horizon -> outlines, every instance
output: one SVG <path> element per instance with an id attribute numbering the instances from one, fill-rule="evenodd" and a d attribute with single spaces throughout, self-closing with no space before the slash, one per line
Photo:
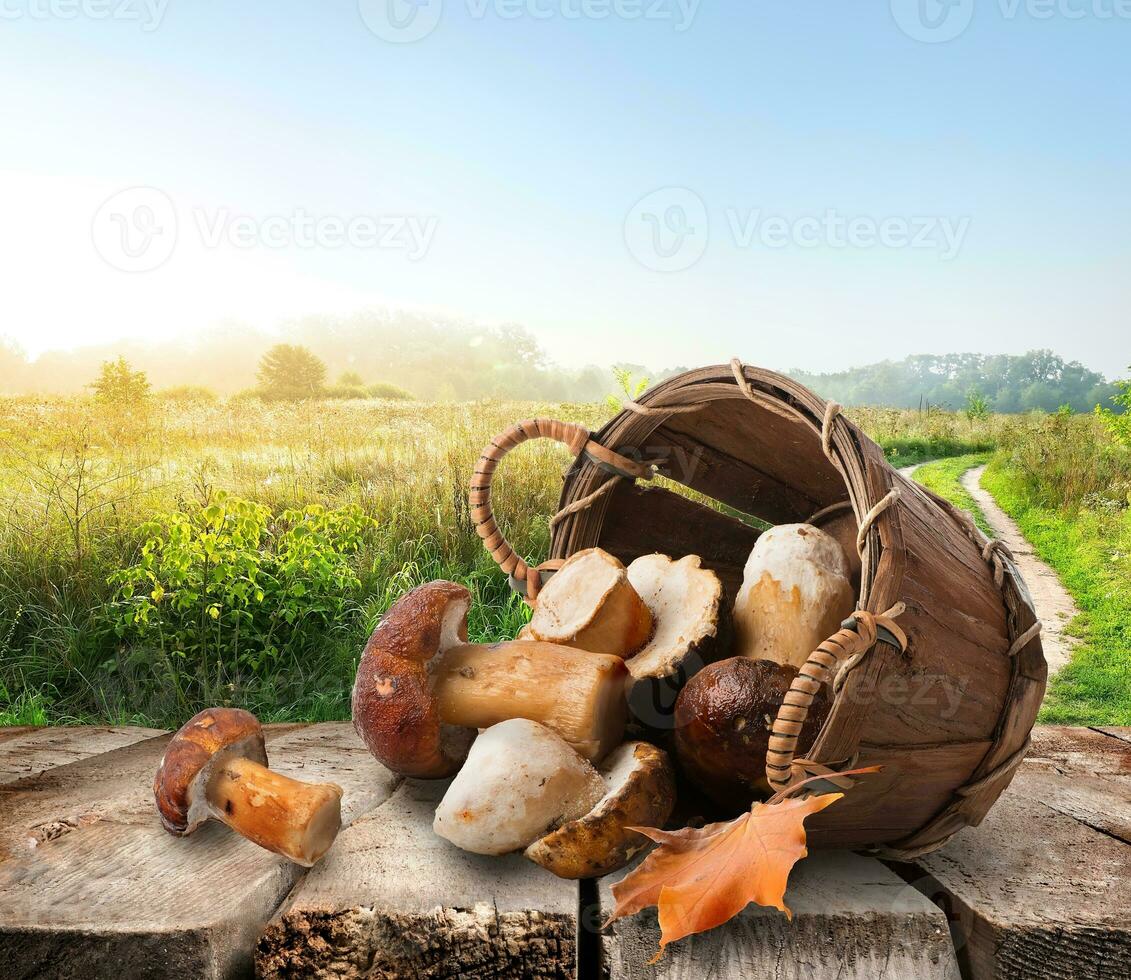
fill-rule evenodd
<path id="1" fill-rule="evenodd" d="M 728 9 L 703 3 L 660 0 L 638 15 L 622 0 L 602 0 L 607 17 L 574 12 L 570 1 L 451 0 L 417 5 L 409 36 L 394 36 L 377 0 L 311 8 L 293 1 L 228 9 L 154 1 L 104 16 L 15 0 L 2 11 L 0 82 L 13 95 L 0 110 L 8 138 L 0 181 L 3 329 L 32 355 L 138 338 L 187 338 L 234 324 L 276 331 L 292 319 L 375 308 L 431 314 L 480 325 L 522 324 L 563 367 L 594 363 L 705 364 L 740 354 L 756 364 L 821 373 L 931 349 L 1016 352 L 1049 347 L 1111 379 L 1127 367 L 1128 246 L 1131 94 L 1125 61 L 1131 18 L 1025 3 L 940 6 L 932 22 L 915 20 L 913 0 L 897 0 L 861 11 L 826 4 Z"/>

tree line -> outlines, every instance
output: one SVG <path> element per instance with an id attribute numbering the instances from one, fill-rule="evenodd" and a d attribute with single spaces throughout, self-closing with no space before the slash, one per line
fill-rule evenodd
<path id="1" fill-rule="evenodd" d="M 0 393 L 71 393 L 88 391 L 106 362 L 140 372 L 154 389 L 208 390 L 224 397 L 242 392 L 268 397 L 401 397 L 459 401 L 486 398 L 589 402 L 632 395 L 644 382 L 654 383 L 686 369 L 635 364 L 590 365 L 574 368 L 555 365 L 530 332 L 517 325 L 485 327 L 463 321 L 404 312 L 368 312 L 345 316 L 307 317 L 285 324 L 279 335 L 231 325 L 192 339 L 164 342 L 125 341 L 117 344 L 49 352 L 32 361 L 13 345 L 0 342 Z M 845 404 L 912 408 L 928 406 L 1009 413 L 1070 407 L 1076 411 L 1090 411 L 1097 405 L 1109 406 L 1118 389 L 1098 373 L 1045 349 L 1014 355 L 953 354 L 912 356 L 823 374 L 797 369 L 786 372 L 824 396 Z"/>
<path id="2" fill-rule="evenodd" d="M 822 395 L 846 405 L 875 405 L 905 408 L 932 406 L 955 409 L 978 404 L 996 413 L 1017 413 L 1033 410 L 1054 411 L 1065 405 L 1077 412 L 1092 411 L 1097 405 L 1110 406 L 1118 387 L 1077 361 L 1068 361 L 1047 348 L 1018 355 L 987 355 L 970 353 L 914 355 L 899 361 L 885 361 L 839 372 L 818 374 L 796 369 L 789 374 Z"/>

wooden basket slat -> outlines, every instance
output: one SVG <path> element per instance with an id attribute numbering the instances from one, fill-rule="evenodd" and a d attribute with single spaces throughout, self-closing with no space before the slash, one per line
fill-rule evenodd
<path id="1" fill-rule="evenodd" d="M 746 514 L 758 517 L 771 523 L 783 523 L 803 521 L 823 506 L 803 493 L 782 483 L 769 473 L 744 459 L 738 458 L 718 448 L 698 441 L 693 433 L 688 434 L 666 424 L 654 431 L 653 439 L 671 448 L 673 458 L 669 464 L 660 468 L 662 474 Z"/>

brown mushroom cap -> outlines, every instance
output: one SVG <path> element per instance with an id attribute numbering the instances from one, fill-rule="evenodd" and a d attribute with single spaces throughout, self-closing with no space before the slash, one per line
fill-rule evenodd
<path id="1" fill-rule="evenodd" d="M 662 827 L 674 808 L 676 797 L 674 770 L 666 752 L 646 742 L 626 742 L 610 754 L 600 770 L 609 790 L 589 813 L 564 825 L 530 844 L 524 852 L 526 857 L 562 878 L 588 878 L 604 875 L 625 866 L 635 854 L 648 845 L 648 839 L 628 828 L 636 826 Z"/>
<path id="2" fill-rule="evenodd" d="M 161 821 L 167 831 L 178 836 L 190 834 L 210 816 L 202 790 L 213 763 L 218 759 L 236 756 L 247 758 L 266 767 L 267 761 L 261 724 L 254 715 L 242 709 L 220 707 L 203 710 L 188 721 L 171 739 L 154 780 L 154 794 Z"/>
<path id="3" fill-rule="evenodd" d="M 688 682 L 677 700 L 675 714 L 675 738 L 677 759 L 687 776 L 716 801 L 727 808 L 745 808 L 753 799 L 770 791 L 765 779 L 766 756 L 773 722 L 797 671 L 794 666 L 736 656 L 705 667 Z M 821 686 L 798 739 L 798 754 L 803 754 L 813 742 L 830 710 L 826 686 Z"/>
<path id="4" fill-rule="evenodd" d="M 467 641 L 467 616 L 470 605 L 470 593 L 464 586 L 448 581 L 433 581 L 411 590 L 390 608 L 372 634 L 362 654 L 352 693 L 352 716 L 355 729 L 376 758 L 391 769 L 403 775 L 425 778 L 442 778 L 459 770 L 476 732 L 443 725 L 429 682 L 427 662 L 440 650 Z"/>

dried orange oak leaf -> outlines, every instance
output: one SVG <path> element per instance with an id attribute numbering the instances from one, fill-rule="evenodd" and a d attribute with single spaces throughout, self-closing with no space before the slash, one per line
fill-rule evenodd
<path id="1" fill-rule="evenodd" d="M 794 798 L 775 803 L 755 803 L 749 812 L 732 821 L 670 832 L 651 828 L 632 828 L 661 845 L 621 881 L 611 886 L 616 903 L 610 922 L 656 904 L 661 932 L 660 949 L 652 963 L 661 958 L 665 946 L 686 936 L 712 929 L 734 917 L 751 902 L 778 909 L 791 917 L 783 899 L 793 865 L 807 854 L 804 819 L 842 798 L 841 792 L 800 799 Z"/>

